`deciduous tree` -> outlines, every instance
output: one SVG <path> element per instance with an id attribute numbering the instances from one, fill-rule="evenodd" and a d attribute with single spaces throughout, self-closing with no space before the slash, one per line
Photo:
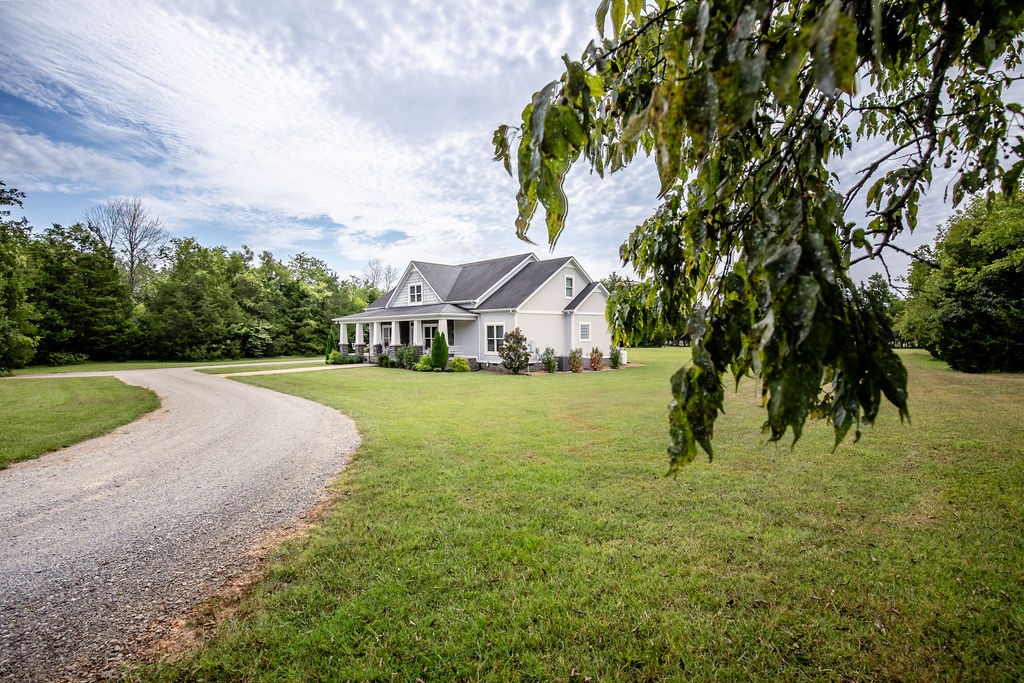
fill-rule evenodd
<path id="1" fill-rule="evenodd" d="M 1024 371 L 1024 201 L 977 197 L 963 210 L 954 215 L 940 233 L 932 253 L 938 267 L 916 266 L 910 276 L 910 295 L 900 321 L 901 328 L 920 335 L 932 354 L 946 361 L 955 369 L 971 372 L 998 371 Z"/>
<path id="2" fill-rule="evenodd" d="M 10 220 L 11 208 L 0 208 L 0 374 L 6 373 L 9 369 L 21 367 L 30 361 L 34 354 L 36 344 L 32 336 L 34 328 L 31 322 L 31 307 L 26 296 L 26 282 L 28 265 L 27 250 L 31 228 L 24 217 L 19 220 Z M 22 206 L 25 194 L 17 189 L 7 187 L 5 183 L 0 180 L 0 207 Z"/>
<path id="3" fill-rule="evenodd" d="M 152 265 L 160 247 L 166 240 L 167 234 L 160 219 L 151 214 L 139 197 L 122 197 L 95 206 L 86 212 L 85 219 L 88 229 L 104 244 L 122 256 L 127 273 L 128 286 L 134 297 L 139 294 L 140 274 Z"/>
<path id="4" fill-rule="evenodd" d="M 714 422 L 722 409 L 724 373 L 755 374 L 763 381 L 769 436 L 779 440 L 789 431 L 798 439 L 825 383 L 826 405 L 838 445 L 851 428 L 875 420 L 883 395 L 907 416 L 906 371 L 883 337 L 885 333 L 846 271 L 857 260 L 883 257 L 903 230 L 916 226 L 918 201 L 929 185 L 936 163 L 951 169 L 953 201 L 995 183 L 1010 192 L 1023 170 L 1022 105 L 1004 101 L 1005 90 L 1020 78 L 1024 8 L 1011 0 L 747 0 L 601 0 L 596 13 L 600 39 L 590 42 L 578 61 L 565 57 L 565 74 L 539 90 L 524 110 L 520 127 L 502 126 L 495 131 L 495 157 L 519 180 L 517 234 L 524 239 L 538 204 L 544 207 L 548 241 L 554 245 L 565 225 L 569 205 L 562 185 L 569 167 L 582 156 L 598 175 L 619 170 L 641 153 L 653 156 L 660 179 L 661 206 L 622 244 L 621 257 L 643 279 L 639 286 L 615 291 L 608 306 L 617 342 L 665 325 L 686 327 L 693 336 L 693 364 L 673 376 L 669 452 L 673 470 L 695 458 L 698 444 L 711 456 Z M 860 172 L 837 178 L 833 162 L 855 148 Z M 858 227 L 848 220 L 847 211 L 857 199 L 867 202 L 869 223 Z"/>
<path id="5" fill-rule="evenodd" d="M 55 362 L 54 354 L 83 354 L 94 360 L 126 359 L 133 353 L 135 340 L 130 319 L 132 306 L 126 282 L 110 248 L 101 243 L 92 232 L 78 224 L 68 227 L 54 225 L 31 243 L 31 275 L 28 295 L 37 311 L 38 357 L 43 362 Z"/>

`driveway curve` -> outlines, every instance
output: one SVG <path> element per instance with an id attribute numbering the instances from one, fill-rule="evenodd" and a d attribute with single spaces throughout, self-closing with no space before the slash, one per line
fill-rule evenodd
<path id="1" fill-rule="evenodd" d="M 248 552 L 271 534 L 295 525 L 306 512 L 326 497 L 327 487 L 360 443 L 354 423 L 339 412 L 313 402 L 186 369 L 165 369 L 99 373 L 154 390 L 162 400 L 160 409 L 109 434 L 0 471 L 0 680 L 106 679 L 146 639 L 159 632 L 217 591 L 226 581 L 253 565 Z"/>

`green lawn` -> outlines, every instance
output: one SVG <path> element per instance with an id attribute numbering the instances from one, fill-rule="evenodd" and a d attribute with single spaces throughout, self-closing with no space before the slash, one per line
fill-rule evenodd
<path id="1" fill-rule="evenodd" d="M 324 364 L 324 358 L 313 359 L 264 367 L 243 368 L 237 367 L 223 367 L 198 370 L 198 372 L 216 375 L 259 370 L 279 370 L 303 368 Z"/>
<path id="2" fill-rule="evenodd" d="M 79 364 L 60 366 L 32 366 L 11 371 L 13 375 L 23 375 L 93 371 L 141 370 L 218 365 L 249 364 L 260 364 L 281 361 L 311 362 L 318 361 L 323 362 L 323 357 L 281 356 L 268 358 L 189 362 L 183 361 L 135 361 L 113 362 L 88 362 Z"/>
<path id="3" fill-rule="evenodd" d="M 668 376 L 688 355 L 687 350 L 630 350 L 640 367 L 580 375 L 423 374 L 378 368 L 246 378 L 249 383 L 309 397 L 350 414 L 360 426 L 365 444 L 338 484 L 339 499 L 308 540 L 285 547 L 267 577 L 199 653 L 133 674 L 158 680 L 555 680 L 762 679 L 1009 680 L 1024 678 L 1024 376 L 958 375 L 918 351 L 903 354 L 911 373 L 911 425 L 900 425 L 892 408 L 856 443 L 831 451 L 831 430 L 813 424 L 798 445 L 766 444 L 758 429 L 764 418 L 753 383 L 742 383 L 718 425 L 715 462 L 700 461 L 677 479 L 664 478 Z"/>
<path id="4" fill-rule="evenodd" d="M 106 433 L 159 407 L 159 400 L 152 390 L 126 385 L 112 377 L 81 378 L 0 380 L 0 470 L 17 461 L 28 459 Z"/>

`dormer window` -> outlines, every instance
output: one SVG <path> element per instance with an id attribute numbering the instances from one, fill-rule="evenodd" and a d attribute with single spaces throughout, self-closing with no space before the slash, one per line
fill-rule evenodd
<path id="1" fill-rule="evenodd" d="M 574 295 L 574 279 L 570 276 L 565 276 L 565 298 L 572 298 Z"/>
<path id="2" fill-rule="evenodd" d="M 409 285 L 409 304 L 422 303 L 422 286 L 419 284 Z"/>

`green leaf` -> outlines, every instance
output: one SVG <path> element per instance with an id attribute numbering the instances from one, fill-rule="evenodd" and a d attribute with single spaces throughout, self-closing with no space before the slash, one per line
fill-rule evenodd
<path id="1" fill-rule="evenodd" d="M 605 38 L 605 28 L 606 20 L 611 0 L 600 0 L 596 12 L 595 20 L 598 31 L 601 38 Z"/>
<path id="2" fill-rule="evenodd" d="M 613 33 L 616 40 L 620 37 L 624 22 L 626 9 L 625 6 L 625 0 L 611 0 L 611 14 Z"/>
<path id="3" fill-rule="evenodd" d="M 635 21 L 639 23 L 642 17 L 644 8 L 644 0 L 629 0 L 629 10 Z"/>
<path id="4" fill-rule="evenodd" d="M 501 125 L 495 131 L 492 139 L 495 149 L 493 161 L 502 161 L 505 169 L 509 176 L 512 176 L 508 137 L 510 127 L 507 125 Z"/>

